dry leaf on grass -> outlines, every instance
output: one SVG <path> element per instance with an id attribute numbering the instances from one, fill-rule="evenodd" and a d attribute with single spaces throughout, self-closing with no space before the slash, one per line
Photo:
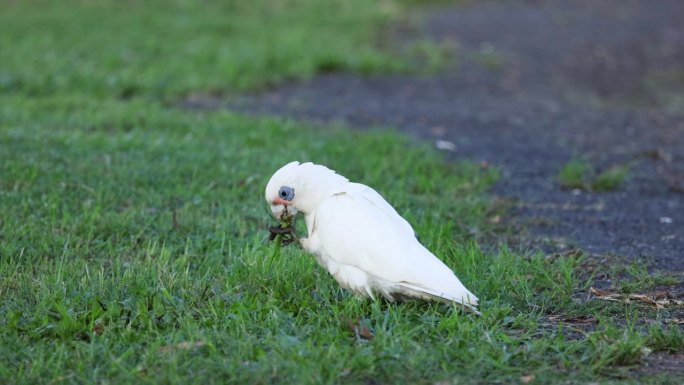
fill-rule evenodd
<path id="1" fill-rule="evenodd" d="M 173 351 L 182 350 L 186 350 L 199 348 L 206 345 L 206 342 L 202 341 L 185 341 L 177 344 L 167 345 L 160 347 L 159 351 L 162 353 L 168 353 Z"/>
<path id="2" fill-rule="evenodd" d="M 559 258 L 578 258 L 583 256 L 584 255 L 584 251 L 580 249 L 574 248 L 572 249 L 564 251 L 545 255 L 545 259 L 550 261 L 554 261 Z"/>
<path id="3" fill-rule="evenodd" d="M 576 325 L 585 324 L 595 324 L 598 322 L 596 318 L 592 316 L 584 315 L 570 317 L 566 317 L 561 315 L 552 315 L 548 317 L 549 321 L 556 322 L 562 322 L 566 324 L 572 324 Z"/>
<path id="4" fill-rule="evenodd" d="M 535 379 L 535 375 L 533 374 L 528 374 L 530 375 L 525 375 L 521 377 L 521 383 L 526 384 L 527 384 L 534 380 Z"/>
<path id="5" fill-rule="evenodd" d="M 629 294 L 613 293 L 591 287 L 589 292 L 599 299 L 610 301 L 626 303 L 636 302 L 655 307 L 655 308 L 660 309 L 667 307 L 676 307 L 684 305 L 684 301 L 675 299 L 668 291 L 659 291 L 643 294 Z"/>
<path id="6" fill-rule="evenodd" d="M 370 328 L 361 320 L 358 319 L 354 320 L 344 317 L 342 319 L 349 329 L 354 332 L 357 337 L 367 340 L 372 340 L 374 337 L 374 335 Z"/>
<path id="7" fill-rule="evenodd" d="M 93 327 L 93 332 L 97 335 L 101 335 L 104 333 L 105 329 L 104 325 L 101 323 L 96 323 Z"/>

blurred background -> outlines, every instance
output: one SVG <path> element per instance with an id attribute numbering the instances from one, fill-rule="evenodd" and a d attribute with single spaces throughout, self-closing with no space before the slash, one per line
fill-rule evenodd
<path id="1" fill-rule="evenodd" d="M 357 0 L 86 0 L 1 0 L 0 9 L 0 383 L 82 382 L 247 383 L 468 383 L 474 381 L 529 383 L 536 378 L 591 382 L 641 375 L 640 379 L 679 383 L 672 373 L 682 373 L 682 277 L 684 257 L 684 0 L 529 0 L 525 1 Z M 419 236 L 483 301 L 483 319 L 468 318 L 445 308 L 354 301 L 308 257 L 292 246 L 274 262 L 264 241 L 271 221 L 263 202 L 263 187 L 275 169 L 294 159 L 325 164 L 353 180 L 373 186 L 413 224 Z M 660 302 L 641 294 L 658 289 Z M 645 306 L 621 294 L 638 293 Z"/>
<path id="2" fill-rule="evenodd" d="M 402 7 L 390 8 L 380 2 L 395 20 L 377 34 L 386 37 L 376 45 L 399 55 L 396 68 L 372 69 L 362 77 L 326 67 L 324 73 L 307 82 L 293 82 L 247 95 L 191 95 L 182 105 L 199 109 L 230 109 L 257 114 L 274 114 L 324 123 L 339 122 L 352 127 L 391 126 L 435 145 L 451 159 L 466 159 L 501 169 L 503 177 L 493 188 L 501 206 L 511 208 L 509 219 L 521 229 L 521 238 L 506 242 L 563 251 L 579 248 L 594 254 L 613 253 L 663 265 L 674 263 L 684 269 L 684 231 L 676 218 L 684 209 L 684 119 L 684 6 L 679 1 L 549 1 L 404 2 Z"/>

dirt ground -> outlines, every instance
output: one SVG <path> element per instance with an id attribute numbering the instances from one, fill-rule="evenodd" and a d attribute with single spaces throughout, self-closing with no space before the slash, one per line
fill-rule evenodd
<path id="1" fill-rule="evenodd" d="M 318 122 L 340 121 L 355 127 L 390 126 L 439 145 L 451 159 L 470 159 L 500 167 L 503 176 L 492 192 L 512 206 L 505 220 L 523 231 L 520 243 L 548 249 L 581 248 L 590 254 L 609 254 L 633 258 L 657 269 L 684 272 L 684 0 L 531 0 L 527 1 L 481 1 L 429 10 L 422 20 L 422 33 L 456 52 L 454 64 L 435 75 L 361 76 L 335 73 L 249 95 L 226 98 L 193 96 L 182 103 L 189 108 L 229 108 L 256 114 L 285 115 Z M 558 173 L 571 158 L 583 157 L 600 170 L 619 164 L 632 168 L 626 183 L 613 192 L 594 192 L 563 189 L 556 180 Z"/>

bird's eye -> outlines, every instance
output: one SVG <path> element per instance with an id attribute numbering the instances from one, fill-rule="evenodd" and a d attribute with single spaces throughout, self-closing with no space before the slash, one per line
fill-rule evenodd
<path id="1" fill-rule="evenodd" d="M 294 190 L 292 187 L 284 186 L 280 188 L 279 192 L 279 196 L 283 199 L 289 201 L 291 201 L 294 197 Z"/>

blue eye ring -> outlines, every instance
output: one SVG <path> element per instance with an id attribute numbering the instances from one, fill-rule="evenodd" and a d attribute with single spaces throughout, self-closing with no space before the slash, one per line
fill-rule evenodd
<path id="1" fill-rule="evenodd" d="M 294 188 L 286 186 L 282 186 L 279 191 L 278 193 L 279 197 L 283 199 L 283 200 L 290 201 L 294 199 L 295 193 Z"/>

